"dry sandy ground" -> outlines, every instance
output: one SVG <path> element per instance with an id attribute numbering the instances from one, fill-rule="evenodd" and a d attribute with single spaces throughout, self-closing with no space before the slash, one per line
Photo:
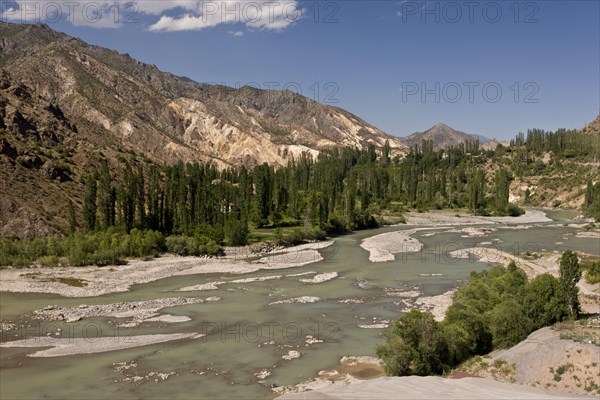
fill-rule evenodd
<path id="1" fill-rule="evenodd" d="M 296 393 L 319 390 L 333 385 L 338 386 L 359 382 L 363 379 L 372 379 L 385 376 L 381 360 L 375 357 L 369 356 L 346 356 L 341 359 L 337 367 L 332 370 L 323 370 L 319 372 L 317 377 L 309 379 L 296 385 L 276 387 L 271 390 L 277 394 Z"/>
<path id="2" fill-rule="evenodd" d="M 446 211 L 421 213 L 410 212 L 405 215 L 407 225 L 425 226 L 428 228 L 419 228 L 386 233 L 366 238 L 362 241 L 360 246 L 369 252 L 369 261 L 374 262 L 394 261 L 394 254 L 402 253 L 419 252 L 423 246 L 418 239 L 410 237 L 417 231 L 434 227 L 467 225 L 470 226 L 456 232 L 466 233 L 464 237 L 473 237 L 484 236 L 488 233 L 480 228 L 471 227 L 471 225 L 500 224 L 518 224 L 544 222 L 551 222 L 544 212 L 537 210 L 527 210 L 524 215 L 517 217 L 479 217 L 464 213 L 454 213 Z"/>
<path id="3" fill-rule="evenodd" d="M 130 318 L 132 319 L 119 325 L 121 327 L 131 327 L 136 326 L 146 321 L 165 322 L 172 323 L 190 320 L 187 316 L 185 320 L 179 317 L 165 315 L 160 317 L 157 312 L 163 308 L 217 301 L 222 299 L 218 297 L 210 297 L 205 299 L 197 298 L 176 297 L 174 298 L 164 298 L 151 300 L 95 305 L 83 305 L 67 307 L 48 306 L 43 309 L 34 311 L 32 317 L 44 320 L 74 322 L 86 318 L 101 317 Z"/>
<path id="4" fill-rule="evenodd" d="M 128 291 L 132 285 L 150 282 L 173 276 L 182 275 L 217 273 L 243 274 L 263 270 L 292 268 L 320 261 L 324 259 L 317 250 L 331 246 L 333 241 L 325 241 L 287 248 L 279 253 L 262 257 L 257 260 L 242 258 L 241 254 L 247 256 L 250 252 L 239 251 L 235 254 L 220 258 L 183 257 L 167 256 L 149 261 L 131 260 L 128 265 L 109 268 L 105 267 L 32 268 L 20 269 L 0 269 L 0 291 L 11 292 L 53 293 L 68 297 L 95 297 L 111 293 Z M 59 278 L 68 279 L 80 279 L 85 286 L 79 287 L 53 281 Z"/>
<path id="5" fill-rule="evenodd" d="M 542 211 L 538 210 L 526 210 L 525 214 L 517 217 L 482 217 L 460 212 L 453 212 L 445 211 L 421 213 L 411 212 L 405 214 L 406 225 L 429 226 L 449 226 L 468 225 L 491 224 L 503 223 L 506 224 L 521 224 L 528 223 L 549 222 L 553 221 Z"/>
<path id="6" fill-rule="evenodd" d="M 516 365 L 515 383 L 530 385 L 581 394 L 590 394 L 585 388 L 595 385 L 596 389 L 600 387 L 600 347 L 594 344 L 570 340 L 560 339 L 560 332 L 547 327 L 536 331 L 529 335 L 527 339 L 509 349 L 497 351 L 491 354 L 492 358 L 489 362 L 496 360 L 503 360 Z M 563 372 L 556 378 L 557 371 Z M 560 369 L 563 365 L 564 371 Z"/>
<path id="7" fill-rule="evenodd" d="M 432 313 L 436 321 L 442 321 L 445 317 L 446 312 L 452 303 L 453 297 L 455 290 L 452 290 L 447 292 L 440 295 L 434 296 L 424 297 L 420 297 L 416 299 L 415 303 L 421 311 L 428 311 Z"/>
<path id="8" fill-rule="evenodd" d="M 381 234 L 369 237 L 363 240 L 360 245 L 361 247 L 369 252 L 369 261 L 374 262 L 380 262 L 393 261 L 395 258 L 394 254 L 418 252 L 422 249 L 422 243 L 418 240 L 409 236 L 416 232 L 415 228 L 413 230 L 403 230 Z"/>
<path id="9" fill-rule="evenodd" d="M 296 393 L 289 393 L 277 398 L 282 400 L 303 399 L 377 400 L 384 399 L 470 399 L 474 400 L 489 399 L 528 399 L 532 400 L 590 398 L 579 396 L 553 393 L 546 391 L 521 385 L 499 382 L 490 379 L 478 378 L 448 379 L 430 376 L 424 377 L 412 376 L 408 377 L 385 377 L 348 384 L 331 384 L 318 390 Z"/>
<path id="10" fill-rule="evenodd" d="M 203 334 L 191 333 L 178 333 L 174 334 L 162 334 L 121 337 L 74 338 L 35 337 L 22 340 L 1 343 L 0 347 L 12 347 L 39 348 L 50 347 L 49 349 L 39 350 L 27 356 L 33 357 L 51 357 L 98 353 L 119 350 L 184 339 L 189 339 L 198 338 L 204 336 Z"/>

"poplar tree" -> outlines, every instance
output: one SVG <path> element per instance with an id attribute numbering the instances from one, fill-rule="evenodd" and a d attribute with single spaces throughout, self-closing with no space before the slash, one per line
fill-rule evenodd
<path id="1" fill-rule="evenodd" d="M 577 254 L 570 250 L 566 250 L 562 255 L 559 261 L 560 271 L 560 280 L 565 302 L 569 308 L 570 318 L 576 319 L 580 311 L 580 305 L 578 297 L 579 290 L 577 285 L 582 275 L 578 259 Z"/>
<path id="2" fill-rule="evenodd" d="M 76 214 L 75 213 L 73 202 L 69 199 L 68 202 L 67 207 L 68 217 L 69 231 L 70 235 L 72 235 L 76 232 L 77 228 Z"/>
<path id="3" fill-rule="evenodd" d="M 96 226 L 96 220 L 97 206 L 96 202 L 97 198 L 97 183 L 95 177 L 89 174 L 85 180 L 84 206 L 83 204 L 84 226 L 87 231 L 93 231 Z"/>
<path id="4" fill-rule="evenodd" d="M 102 160 L 99 177 L 98 200 L 98 204 L 100 211 L 102 226 L 105 229 L 114 224 L 114 208 L 115 206 L 113 198 L 113 189 L 111 183 L 111 178 L 108 164 L 106 160 Z"/>

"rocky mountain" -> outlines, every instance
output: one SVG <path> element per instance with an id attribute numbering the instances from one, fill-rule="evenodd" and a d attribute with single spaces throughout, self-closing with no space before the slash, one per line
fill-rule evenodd
<path id="1" fill-rule="evenodd" d="M 347 146 L 363 148 L 371 144 L 380 148 L 389 140 L 392 154 L 401 154 L 408 149 L 400 139 L 387 134 L 345 110 L 321 104 L 289 91 L 268 91 L 245 87 L 239 89 L 203 84 L 160 71 L 156 66 L 139 62 L 125 54 L 92 45 L 53 30 L 44 24 L 26 25 L 0 22 L 0 235 L 41 236 L 58 232 L 66 219 L 66 202 L 71 199 L 80 210 L 83 193 L 82 176 L 98 168 L 101 158 L 116 166 L 132 158 L 146 162 L 210 162 L 220 168 L 242 164 L 250 166 L 266 162 L 275 165 L 285 165 L 294 154 L 309 153 L 315 156 L 324 149 Z"/>
<path id="2" fill-rule="evenodd" d="M 416 132 L 404 138 L 403 139 L 406 144 L 412 147 L 417 146 L 421 146 L 423 140 L 429 140 L 433 141 L 434 151 L 452 146 L 456 146 L 466 141 L 472 141 L 479 140 L 482 144 L 490 141 L 491 140 L 479 135 L 470 135 L 464 132 L 458 131 L 442 123 L 438 123 L 424 132 Z"/>
<path id="3" fill-rule="evenodd" d="M 500 145 L 505 146 L 505 147 L 510 145 L 510 142 L 505 140 L 500 140 L 500 141 L 494 138 L 485 143 L 481 145 L 481 148 L 485 150 L 494 150 Z"/>
<path id="4" fill-rule="evenodd" d="M 585 126 L 582 130 L 585 133 L 589 134 L 596 135 L 600 134 L 600 114 L 599 114 L 594 121 L 591 122 Z"/>
<path id="5" fill-rule="evenodd" d="M 19 85 L 33 96 L 57 107 L 76 129 L 78 140 L 99 148 L 119 143 L 122 147 L 160 161 L 212 161 L 219 165 L 268 163 L 284 165 L 291 155 L 306 152 L 317 154 L 319 150 L 339 146 L 363 147 L 371 143 L 380 148 L 388 139 L 394 152 L 404 152 L 405 146 L 399 139 L 388 135 L 352 114 L 339 108 L 323 105 L 288 91 L 268 91 L 244 87 L 238 90 L 226 87 L 201 84 L 160 71 L 155 66 L 145 64 L 111 50 L 87 44 L 80 40 L 54 31 L 44 24 L 20 25 L 0 23 L 0 65 L 11 84 Z M 20 114 L 34 132 L 39 122 L 36 107 L 33 113 Z M 8 103 L 3 108 L 13 109 L 16 105 Z"/>

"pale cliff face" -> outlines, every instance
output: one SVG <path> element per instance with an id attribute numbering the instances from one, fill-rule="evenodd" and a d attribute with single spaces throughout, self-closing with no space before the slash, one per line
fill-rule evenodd
<path id="1" fill-rule="evenodd" d="M 102 137 L 153 159 L 167 162 L 186 161 L 211 161 L 219 166 L 268 163 L 285 166 L 291 155 L 304 151 L 316 156 L 322 149 L 342 146 L 363 148 L 370 143 L 380 148 L 388 138 L 393 152 L 402 153 L 407 148 L 399 139 L 388 135 L 342 109 L 321 104 L 291 92 L 267 91 L 245 87 L 238 90 L 219 86 L 200 84 L 159 71 L 155 66 L 144 64 L 113 51 L 94 46 L 53 31 L 45 25 L 17 25 L 2 23 L 0 27 L 0 48 L 5 72 L 11 81 L 24 84 L 32 94 L 58 106 L 78 128 L 79 139 L 97 143 L 97 138 Z"/>

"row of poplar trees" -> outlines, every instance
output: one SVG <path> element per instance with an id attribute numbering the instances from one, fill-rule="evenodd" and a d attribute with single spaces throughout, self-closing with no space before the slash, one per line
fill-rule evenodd
<path id="1" fill-rule="evenodd" d="M 414 146 L 404 158 L 392 157 L 388 142 L 380 151 L 371 146 L 363 150 L 345 148 L 323 152 L 315 159 L 306 154 L 292 159 L 286 167 L 278 168 L 264 164 L 253 168 L 237 167 L 220 170 L 209 164 L 190 164 L 160 165 L 137 162 L 111 168 L 105 160 L 97 173 L 86 177 L 82 224 L 85 230 L 103 229 L 112 226 L 123 226 L 128 230 L 134 227 L 159 231 L 166 234 L 186 234 L 202 229 L 234 223 L 247 229 L 248 225 L 258 227 L 303 224 L 329 231 L 351 230 L 376 225 L 373 216 L 390 207 L 425 209 L 436 208 L 464 208 L 483 213 L 492 212 L 503 215 L 510 213 L 508 197 L 512 173 L 502 168 L 485 172 L 486 153 L 480 149 L 478 142 L 468 142 L 443 150 L 434 150 L 432 141 L 423 141 L 422 146 Z M 570 141 L 563 138 L 560 143 L 575 143 L 576 147 L 566 147 L 563 151 L 580 149 L 579 141 Z M 71 224 L 74 230 L 76 221 L 70 204 Z M 527 146 L 526 140 L 513 146 Z"/>

